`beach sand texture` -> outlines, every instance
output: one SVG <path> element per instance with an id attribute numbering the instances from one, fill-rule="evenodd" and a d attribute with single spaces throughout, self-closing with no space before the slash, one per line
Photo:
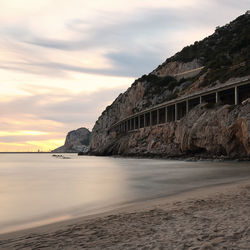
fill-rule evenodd
<path id="1" fill-rule="evenodd" d="M 48 225 L 43 227 L 2 235 L 0 237 L 0 249 L 194 249 L 250 249 L 250 181 L 206 188 L 166 198 L 140 203 L 105 214 L 101 214 L 90 217 Z"/>

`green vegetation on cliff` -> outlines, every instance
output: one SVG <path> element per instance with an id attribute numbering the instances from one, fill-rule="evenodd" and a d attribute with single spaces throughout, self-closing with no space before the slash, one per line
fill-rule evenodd
<path id="1" fill-rule="evenodd" d="M 216 81 L 224 82 L 233 77 L 240 77 L 250 74 L 250 15 L 248 12 L 245 14 L 240 16 L 236 19 L 225 26 L 216 28 L 215 33 L 199 42 L 195 42 L 193 45 L 185 47 L 179 52 L 172 57 L 168 59 L 161 65 L 157 68 L 160 69 L 170 62 L 177 61 L 187 63 L 197 58 L 201 64 L 205 66 L 203 70 L 199 73 L 201 74 L 207 73 L 203 81 L 200 85 L 202 86 L 206 86 Z"/>
<path id="2" fill-rule="evenodd" d="M 202 40 L 184 48 L 173 56 L 168 59 L 155 70 L 151 73 L 143 76 L 135 81 L 134 85 L 141 81 L 144 84 L 145 90 L 143 99 L 145 100 L 144 108 L 156 104 L 174 99 L 180 95 L 185 94 L 186 89 L 193 86 L 194 83 L 199 79 L 199 87 L 212 86 L 219 83 L 223 83 L 231 78 L 240 77 L 250 75 L 250 14 L 247 12 L 228 24 L 222 27 L 217 27 L 214 34 Z M 167 75 L 163 76 L 159 76 L 157 72 L 161 71 L 162 69 L 167 68 L 170 63 L 189 63 L 196 60 L 200 65 L 205 67 L 196 75 L 188 78 L 183 78 L 178 80 L 172 76 Z M 134 112 L 139 111 L 135 107 Z M 153 102 L 147 101 L 149 100 L 153 100 Z"/>

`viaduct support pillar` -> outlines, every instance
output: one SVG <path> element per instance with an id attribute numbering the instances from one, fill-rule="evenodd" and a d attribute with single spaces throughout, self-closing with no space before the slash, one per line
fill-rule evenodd
<path id="1" fill-rule="evenodd" d="M 168 121 L 168 116 L 167 107 L 165 107 L 165 123 L 169 122 Z"/>
<path id="2" fill-rule="evenodd" d="M 175 102 L 175 121 L 177 121 L 178 112 L 177 108 L 177 104 Z"/>
<path id="3" fill-rule="evenodd" d="M 236 85 L 235 90 L 235 105 L 238 105 L 239 103 L 239 99 L 238 88 Z"/>

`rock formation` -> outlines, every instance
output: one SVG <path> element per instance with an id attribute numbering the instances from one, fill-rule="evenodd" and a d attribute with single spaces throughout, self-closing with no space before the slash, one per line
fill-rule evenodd
<path id="1" fill-rule="evenodd" d="M 125 93 L 119 95 L 115 101 L 105 109 L 93 128 L 90 149 L 91 154 L 111 155 L 115 154 L 122 155 L 155 155 L 168 157 L 172 156 L 193 155 L 201 154 L 205 156 L 250 157 L 250 104 L 248 100 L 238 106 L 231 105 L 215 105 L 212 109 L 205 104 L 198 105 L 187 115 L 179 121 L 140 129 L 122 136 L 107 132 L 110 126 L 128 116 L 160 103 L 193 93 L 203 89 L 222 84 L 238 78 L 250 76 L 250 39 L 249 35 L 250 25 L 250 16 L 248 12 L 230 23 L 222 27 L 217 28 L 214 34 L 203 40 L 185 48 L 174 56 L 168 59 L 149 74 L 137 79 Z"/>
<path id="2" fill-rule="evenodd" d="M 89 148 L 90 139 L 91 137 L 91 132 L 86 128 L 80 128 L 76 130 L 74 130 L 69 132 L 66 137 L 65 144 L 62 146 L 52 151 L 52 152 L 57 153 L 73 153 L 84 152 L 84 153 L 88 152 Z"/>
<path id="3" fill-rule="evenodd" d="M 112 138 L 98 152 L 105 155 L 150 156 L 165 156 L 169 157 L 194 156 L 196 155 L 209 157 L 228 156 L 232 158 L 239 157 L 246 157 L 250 155 L 250 98 L 242 104 L 234 107 L 230 105 L 219 105 L 213 108 L 209 108 L 207 104 L 202 104 L 196 107 L 191 111 L 184 118 L 179 121 L 156 126 L 143 128 L 137 131 L 131 132 L 124 136 Z"/>

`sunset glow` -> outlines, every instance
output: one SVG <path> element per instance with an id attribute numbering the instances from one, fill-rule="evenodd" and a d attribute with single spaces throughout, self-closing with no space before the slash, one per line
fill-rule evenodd
<path id="1" fill-rule="evenodd" d="M 5 136 L 12 136 L 27 135 L 31 136 L 38 135 L 46 135 L 50 134 L 48 132 L 38 131 L 15 131 L 11 132 L 7 131 L 0 131 L 0 137 Z"/>
<path id="2" fill-rule="evenodd" d="M 45 140 L 33 141 L 28 141 L 21 143 L 4 143 L 0 142 L 0 148 L 1 148 L 3 152 L 39 152 L 37 151 L 46 152 L 50 151 L 53 149 L 59 147 L 64 144 L 64 139 L 53 139 L 49 140 Z"/>

